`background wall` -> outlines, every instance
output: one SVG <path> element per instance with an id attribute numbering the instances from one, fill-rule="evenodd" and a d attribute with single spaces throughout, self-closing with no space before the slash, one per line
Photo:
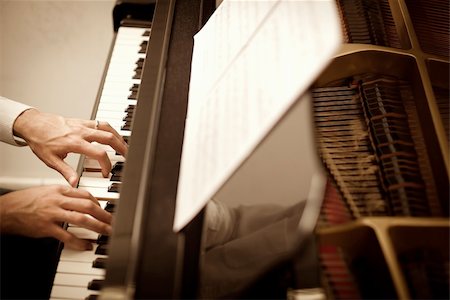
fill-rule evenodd
<path id="1" fill-rule="evenodd" d="M 112 15 L 115 0 L 75 1 L 0 0 L 0 95 L 34 106 L 43 111 L 60 114 L 67 117 L 90 118 L 108 53 L 113 38 Z M 25 185 L 43 182 L 64 182 L 56 171 L 50 169 L 34 156 L 28 147 L 20 148 L 0 143 L 0 186 L 13 184 Z M 72 155 L 67 160 L 71 165 L 76 166 L 78 156 Z"/>

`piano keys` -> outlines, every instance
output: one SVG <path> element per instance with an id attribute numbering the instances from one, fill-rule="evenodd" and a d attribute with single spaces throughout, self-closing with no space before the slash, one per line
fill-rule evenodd
<path id="1" fill-rule="evenodd" d="M 125 138 L 131 136 L 131 127 L 134 109 L 137 103 L 136 96 L 139 90 L 141 79 L 142 65 L 145 58 L 147 45 L 150 35 L 150 27 L 135 27 L 123 26 L 118 29 L 95 115 L 95 119 L 108 123 Z M 51 294 L 51 299 L 83 299 L 92 295 L 98 295 L 105 273 L 105 261 L 108 256 L 104 253 L 105 243 L 101 241 L 102 237 L 98 234 L 89 230 L 68 224 L 67 230 L 78 237 L 92 241 L 93 250 L 82 252 L 64 248 L 61 253 Z M 99 200 L 103 208 L 111 207 L 115 201 L 119 201 L 119 191 L 117 187 L 121 180 L 122 167 L 125 160 L 124 156 L 119 155 L 109 146 L 103 146 L 107 153 L 113 166 L 111 173 L 106 179 L 102 176 L 100 164 L 95 160 L 90 158 L 84 158 L 78 188 L 86 190 Z"/>

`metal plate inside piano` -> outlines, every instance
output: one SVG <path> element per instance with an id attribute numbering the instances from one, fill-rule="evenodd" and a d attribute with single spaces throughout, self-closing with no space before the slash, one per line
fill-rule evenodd
<path id="1" fill-rule="evenodd" d="M 449 205 L 449 73 L 448 4 L 443 1 L 337 0 L 341 14 L 343 30 L 347 42 L 333 61 L 316 82 L 313 88 L 313 103 L 320 155 L 328 171 L 331 181 L 327 189 L 318 229 L 320 244 L 319 250 L 325 286 L 331 299 L 362 298 L 449 298 L 449 227 L 448 223 Z"/>

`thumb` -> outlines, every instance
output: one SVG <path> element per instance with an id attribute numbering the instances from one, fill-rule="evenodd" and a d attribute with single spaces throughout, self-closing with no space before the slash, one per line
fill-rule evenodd
<path id="1" fill-rule="evenodd" d="M 76 187 L 76 185 L 78 181 L 78 176 L 76 172 L 65 162 L 60 158 L 56 156 L 54 156 L 50 164 L 50 167 L 54 169 L 60 173 L 67 181 L 72 187 Z"/>

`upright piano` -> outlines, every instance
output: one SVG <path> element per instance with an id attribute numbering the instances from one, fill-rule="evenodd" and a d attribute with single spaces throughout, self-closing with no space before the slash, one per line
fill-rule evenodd
<path id="1" fill-rule="evenodd" d="M 348 1 L 337 0 L 346 42 L 332 63 L 311 87 L 319 154 L 329 175 L 325 198 L 315 237 L 290 257 L 281 261 L 233 296 L 239 298 L 301 297 L 301 290 L 319 288 L 319 294 L 331 299 L 368 298 L 448 298 L 449 271 L 448 174 L 448 112 L 449 92 L 448 21 L 448 6 L 437 1 L 369 0 Z M 130 148 L 126 160 L 112 151 L 108 154 L 115 166 L 109 179 L 101 178 L 96 162 L 84 157 L 80 163 L 80 187 L 88 190 L 115 214 L 111 237 L 98 236 L 69 225 L 68 229 L 97 242 L 92 252 L 83 253 L 62 249 L 50 299 L 142 299 L 201 298 L 202 247 L 203 211 L 178 234 L 172 230 L 187 103 L 194 35 L 214 12 L 216 2 L 210 0 L 118 1 L 113 13 L 115 37 L 92 118 L 107 121 L 127 139 Z M 425 17 L 417 12 L 423 10 L 430 12 Z M 444 13 L 433 8 L 437 4 Z M 430 29 L 435 37 L 425 33 Z M 448 31 L 439 28 L 445 25 Z"/>

